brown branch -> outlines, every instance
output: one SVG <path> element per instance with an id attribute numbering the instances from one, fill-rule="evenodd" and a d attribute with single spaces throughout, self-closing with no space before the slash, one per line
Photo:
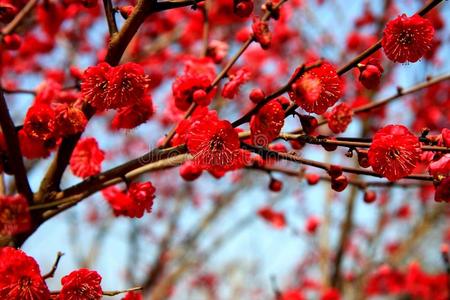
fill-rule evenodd
<path id="1" fill-rule="evenodd" d="M 15 182 L 18 192 L 22 194 L 27 200 L 29 204 L 33 204 L 33 195 L 28 181 L 26 168 L 25 168 L 22 155 L 21 153 L 19 139 L 16 131 L 15 126 L 12 120 L 4 97 L 3 92 L 0 91 L 0 125 L 5 138 L 8 156 L 8 162 L 14 172 Z"/>
<path id="2" fill-rule="evenodd" d="M 316 161 L 303 158 L 293 154 L 279 152 L 266 149 L 267 148 L 258 147 L 241 142 L 241 148 L 258 154 L 264 157 L 270 157 L 271 159 L 284 160 L 306 165 L 318 168 L 326 171 L 330 171 L 331 164 L 324 163 Z M 342 166 L 342 171 L 346 173 L 371 176 L 379 178 L 383 178 L 383 176 L 379 174 L 372 171 L 356 168 Z M 433 177 L 431 176 L 419 174 L 412 174 L 403 178 L 404 179 L 409 179 L 423 181 L 433 181 Z"/>
<path id="3" fill-rule="evenodd" d="M 1 30 L 0 35 L 0 40 L 2 36 L 7 35 L 13 33 L 20 24 L 25 18 L 32 10 L 37 4 L 39 0 L 30 0 L 14 18 L 14 19 Z"/>
<path id="4" fill-rule="evenodd" d="M 286 140 L 296 140 L 304 143 L 318 145 L 332 145 L 340 147 L 347 147 L 351 149 L 358 148 L 370 148 L 371 146 L 371 139 L 345 138 L 341 138 L 331 139 L 326 137 L 318 136 L 318 137 L 307 135 L 300 134 L 280 133 L 279 138 Z M 422 145 L 421 148 L 424 151 L 429 151 L 446 153 L 450 153 L 450 148 L 446 147 Z M 368 139 L 370 142 L 366 142 Z"/>
<path id="5" fill-rule="evenodd" d="M 105 10 L 105 14 L 108 26 L 110 37 L 114 36 L 118 31 L 117 22 L 116 24 L 115 15 L 115 11 L 112 4 L 111 0 L 103 0 L 104 8 Z"/>
<path id="6" fill-rule="evenodd" d="M 348 183 L 362 190 L 364 190 L 370 187 L 390 187 L 413 188 L 417 188 L 432 184 L 425 182 L 401 182 L 397 181 L 393 182 L 389 181 L 365 181 L 353 178 L 349 178 Z M 254 165 L 246 167 L 247 169 L 264 171 L 265 172 L 273 172 L 285 174 L 285 175 L 303 179 L 306 175 L 303 169 L 299 170 L 295 170 L 282 167 L 278 166 L 258 166 Z M 331 180 L 330 176 L 320 176 L 319 180 L 330 182 Z"/>
<path id="7" fill-rule="evenodd" d="M 115 296 L 120 294 L 129 293 L 127 292 L 141 291 L 142 289 L 142 287 L 135 287 L 131 288 L 124 290 L 107 291 L 103 291 L 102 294 L 104 296 Z M 60 293 L 62 291 L 51 291 L 50 294 L 52 295 L 56 295 Z"/>
<path id="8" fill-rule="evenodd" d="M 432 86 L 439 83 L 450 79 L 450 73 L 446 73 L 435 77 L 429 77 L 424 81 L 407 88 L 398 87 L 396 93 L 383 99 L 358 107 L 352 111 L 356 114 L 366 113 L 367 112 L 388 104 L 404 96 L 417 92 L 421 90 Z M 318 127 L 328 123 L 328 119 L 323 119 L 318 122 Z M 302 133 L 303 131 L 302 129 L 298 129 L 291 132 L 293 133 Z"/>

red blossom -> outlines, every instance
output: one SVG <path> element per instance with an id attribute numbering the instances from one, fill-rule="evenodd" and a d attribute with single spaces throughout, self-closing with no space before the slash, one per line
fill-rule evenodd
<path id="1" fill-rule="evenodd" d="M 435 201 L 438 202 L 450 202 L 450 177 L 448 177 L 439 182 L 436 188 L 435 197 Z"/>
<path id="2" fill-rule="evenodd" d="M 206 92 L 210 87 L 215 75 L 214 67 L 211 65 L 209 60 L 198 60 L 194 61 L 189 61 L 186 66 L 184 73 L 176 78 L 172 86 L 172 91 L 176 107 L 183 111 L 187 110 L 193 101 L 202 106 L 207 106 L 211 101 L 215 93 L 215 89 L 210 90 L 207 94 Z M 194 93 L 201 89 L 204 93 L 204 97 L 198 97 L 194 98 Z"/>
<path id="3" fill-rule="evenodd" d="M 49 149 L 45 146 L 43 141 L 38 140 L 31 138 L 27 135 L 23 129 L 18 132 L 18 136 L 20 145 L 21 152 L 23 156 L 29 159 L 45 158 L 49 156 L 51 154 L 50 153 Z"/>
<path id="4" fill-rule="evenodd" d="M 273 226 L 274 227 L 278 229 L 282 229 L 286 226 L 286 222 L 285 218 L 284 213 L 275 211 L 272 208 L 268 207 L 264 207 L 258 210 L 258 215 Z"/>
<path id="5" fill-rule="evenodd" d="M 450 147 L 450 129 L 444 128 L 443 127 L 441 134 L 443 145 L 446 147 Z"/>
<path id="6" fill-rule="evenodd" d="M 66 136 L 76 134 L 84 131 L 87 123 L 87 119 L 85 115 L 81 109 L 65 104 L 63 104 L 56 107 L 55 112 L 55 123 L 57 131 L 59 136 Z"/>
<path id="7" fill-rule="evenodd" d="M 31 219 L 27 201 L 24 196 L 20 195 L 8 196 L 0 196 L 0 236 L 4 236 L 17 235 L 15 234 L 26 232 L 31 229 Z"/>
<path id="8" fill-rule="evenodd" d="M 420 158 L 421 150 L 418 138 L 411 133 L 405 126 L 399 125 L 389 125 L 379 130 L 374 136 L 368 152 L 369 163 L 372 167 L 374 171 L 385 177 L 391 181 L 394 181 L 411 174 Z"/>
<path id="9" fill-rule="evenodd" d="M 109 64 L 105 63 L 99 63 L 101 64 L 87 68 L 83 74 L 81 82 L 81 93 L 83 98 L 94 107 L 100 110 L 103 110 L 110 107 L 111 103 L 109 98 L 108 98 L 110 75 L 112 68 Z"/>
<path id="10" fill-rule="evenodd" d="M 70 168 L 73 174 L 76 176 L 84 178 L 98 174 L 101 170 L 101 164 L 104 160 L 105 156 L 104 152 L 98 147 L 98 144 L 95 138 L 90 137 L 86 138 L 80 139 L 75 148 L 71 157 L 70 162 Z"/>
<path id="11" fill-rule="evenodd" d="M 284 124 L 285 113 L 279 101 L 275 100 L 271 100 L 260 109 L 258 111 L 251 119 L 250 126 L 251 136 L 251 140 L 254 145 L 265 147 L 276 138 L 279 134 Z"/>
<path id="12" fill-rule="evenodd" d="M 225 98 L 232 99 L 238 94 L 240 86 L 247 82 L 249 80 L 250 80 L 251 73 L 247 68 L 243 68 L 238 70 L 235 74 L 229 76 L 230 81 L 225 84 L 222 91 L 222 96 Z"/>
<path id="13" fill-rule="evenodd" d="M 101 300 L 103 292 L 100 284 L 102 279 L 100 275 L 97 272 L 82 268 L 83 269 L 76 270 L 65 276 L 61 280 L 62 288 L 59 294 L 59 299 L 62 300 Z"/>
<path id="14" fill-rule="evenodd" d="M 115 187 L 112 187 L 102 190 L 103 195 L 110 205 L 113 210 L 115 216 L 126 216 L 132 218 L 141 218 L 144 214 L 144 212 L 151 212 L 153 204 L 155 189 L 151 183 L 152 182 L 145 182 L 143 183 L 132 183 L 129 187 L 126 193 Z"/>
<path id="15" fill-rule="evenodd" d="M 201 168 L 210 171 L 226 171 L 235 169 L 241 166 L 241 158 L 240 143 L 238 134 L 228 121 L 220 120 L 216 117 L 199 119 L 191 126 L 187 141 L 187 146 L 189 151 L 193 156 L 194 163 Z"/>
<path id="16" fill-rule="evenodd" d="M 336 134 L 344 132 L 347 128 L 347 126 L 351 123 L 353 114 L 353 112 L 349 105 L 348 106 L 346 103 L 342 103 L 333 108 L 328 117 L 328 126 L 332 132 Z"/>
<path id="17" fill-rule="evenodd" d="M 403 14 L 388 22 L 384 31 L 382 42 L 383 50 L 388 58 L 393 61 L 403 63 L 408 61 L 411 62 L 415 62 L 421 58 L 431 47 L 434 34 L 434 29 L 430 21 L 418 15 L 413 15 L 411 18 Z"/>
<path id="18" fill-rule="evenodd" d="M 23 130 L 29 137 L 41 141 L 47 141 L 54 138 L 56 136 L 55 119 L 55 114 L 53 110 L 48 105 L 40 104 L 36 104 L 31 106 L 26 115 L 24 122 Z"/>
<path id="19" fill-rule="evenodd" d="M 116 109 L 135 104 L 135 103 L 140 101 L 145 97 L 149 87 L 150 81 L 149 77 L 146 75 L 142 66 L 135 63 L 127 63 L 113 68 L 111 73 L 108 88 L 108 97 L 109 103 L 108 108 Z"/>
<path id="20" fill-rule="evenodd" d="M 321 66 L 308 71 L 297 79 L 292 85 L 289 95 L 291 99 L 298 105 L 306 111 L 311 113 L 322 114 L 330 107 L 336 103 L 343 93 L 343 83 L 337 74 L 334 66 L 327 62 L 323 62 Z"/>
<path id="21" fill-rule="evenodd" d="M 450 154 L 446 154 L 437 160 L 430 163 L 429 166 L 429 173 L 435 177 L 435 178 L 450 177 Z"/>
<path id="22" fill-rule="evenodd" d="M 119 109 L 111 122 L 111 128 L 116 130 L 119 129 L 132 129 L 148 121 L 154 113 L 154 110 L 152 98 L 150 96 L 146 96 L 143 100 L 129 106 L 124 107 Z"/>
<path id="23" fill-rule="evenodd" d="M 135 217 L 139 218 L 143 216 L 144 212 L 145 211 L 149 213 L 152 211 L 153 202 L 155 197 L 154 192 L 155 194 L 155 189 L 151 182 L 145 182 L 141 183 L 135 182 L 129 186 L 128 191 L 128 195 L 134 204 Z"/>
<path id="24" fill-rule="evenodd" d="M 32 257 L 28 256 L 21 250 L 10 247 L 0 248 L 0 298 L 7 300 L 46 300 L 50 299 L 50 293 L 46 284 L 40 273 L 40 269 L 38 264 Z"/>

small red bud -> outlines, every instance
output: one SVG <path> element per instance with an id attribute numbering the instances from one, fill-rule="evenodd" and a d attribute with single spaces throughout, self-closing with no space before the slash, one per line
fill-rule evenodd
<path id="1" fill-rule="evenodd" d="M 124 19 L 126 19 L 130 16 L 134 9 L 134 6 L 130 5 L 125 5 L 127 6 L 121 6 L 119 7 L 119 11 L 121 15 Z"/>
<path id="2" fill-rule="evenodd" d="M 179 170 L 179 173 L 182 178 L 187 181 L 193 181 L 200 177 L 202 173 L 202 170 L 196 166 L 193 162 L 189 161 L 188 161 L 181 165 L 181 166 Z"/>
<path id="3" fill-rule="evenodd" d="M 21 44 L 21 37 L 17 34 L 11 34 L 3 37 L 3 43 L 6 49 L 11 50 L 17 50 L 20 48 Z"/>
<path id="4" fill-rule="evenodd" d="M 83 73 L 79 68 L 74 66 L 70 66 L 70 69 L 69 69 L 71 76 L 78 80 L 81 80 Z"/>
<path id="5" fill-rule="evenodd" d="M 256 104 L 262 101 L 265 97 L 265 93 L 259 88 L 256 88 L 252 89 L 249 95 L 250 100 L 254 103 Z"/>
<path id="6" fill-rule="evenodd" d="M 244 0 L 242 1 L 235 1 L 234 12 L 236 15 L 242 18 L 246 18 L 250 16 L 252 14 L 254 6 L 253 1 L 254 0 Z"/>
<path id="7" fill-rule="evenodd" d="M 357 155 L 358 153 L 358 161 L 359 165 L 363 168 L 367 168 L 370 167 L 368 156 L 368 154 L 367 150 L 358 150 Z"/>
<path id="8" fill-rule="evenodd" d="M 210 100 L 207 96 L 207 93 L 202 89 L 197 89 L 193 94 L 193 101 L 199 105 L 204 106 L 205 106 L 209 105 L 211 101 Z"/>
<path id="9" fill-rule="evenodd" d="M 314 234 L 317 230 L 320 224 L 321 223 L 319 218 L 315 216 L 312 216 L 308 218 L 305 225 L 305 231 L 310 234 Z"/>
<path id="10" fill-rule="evenodd" d="M 281 181 L 276 179 L 272 178 L 269 185 L 269 189 L 274 192 L 278 192 L 281 191 L 283 184 Z"/>
<path id="11" fill-rule="evenodd" d="M 366 190 L 364 194 L 364 198 L 363 198 L 365 203 L 373 203 L 376 199 L 376 194 L 375 192 L 371 190 Z"/>
<path id="12" fill-rule="evenodd" d="M 302 127 L 303 131 L 307 134 L 311 134 L 317 127 L 318 126 L 318 122 L 316 118 L 312 116 L 306 115 L 302 115 L 300 116 L 300 120 Z"/>
<path id="13" fill-rule="evenodd" d="M 1 2 L 0 5 L 0 22 L 3 23 L 8 23 L 12 21 L 17 13 L 17 8 L 11 4 L 3 2 Z"/>
<path id="14" fill-rule="evenodd" d="M 309 185 L 314 185 L 318 183 L 320 179 L 320 175 L 313 173 L 308 173 L 310 174 L 306 174 L 305 177 Z"/>
<path id="15" fill-rule="evenodd" d="M 330 165 L 330 167 L 328 171 L 328 175 L 329 173 L 330 177 L 335 178 L 341 176 L 343 171 L 342 172 L 342 167 L 337 165 Z"/>
<path id="16" fill-rule="evenodd" d="M 298 140 L 290 140 L 289 142 L 291 146 L 294 150 L 301 150 L 304 146 L 306 144 Z"/>
<path id="17" fill-rule="evenodd" d="M 348 184 L 348 180 L 346 176 L 345 175 L 341 175 L 341 176 L 334 178 L 332 178 L 331 183 L 331 185 L 332 189 L 338 192 L 344 191 Z"/>
<path id="18" fill-rule="evenodd" d="M 322 143 L 322 147 L 327 151 L 332 152 L 330 151 L 335 151 L 337 149 L 337 145 L 335 144 L 328 144 L 324 143 L 323 145 Z M 328 138 L 328 140 L 336 140 L 333 138 Z"/>

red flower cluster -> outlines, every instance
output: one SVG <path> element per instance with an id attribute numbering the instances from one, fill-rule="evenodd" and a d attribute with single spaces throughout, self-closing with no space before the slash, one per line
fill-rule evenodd
<path id="1" fill-rule="evenodd" d="M 9 236 L 28 231 L 31 227 L 31 219 L 29 211 L 28 204 L 26 200 L 23 196 L 19 194 L 20 195 L 8 196 L 0 196 L 0 236 Z"/>
<path id="2" fill-rule="evenodd" d="M 21 145 L 24 156 L 28 158 L 36 158 L 48 156 L 50 150 L 57 142 L 59 138 L 78 133 L 83 131 L 87 123 L 87 119 L 83 112 L 77 107 L 63 103 L 61 104 L 55 104 L 54 108 L 43 100 L 36 101 L 29 109 L 24 120 L 23 133 L 27 135 L 20 138 Z"/>
<path id="3" fill-rule="evenodd" d="M 374 136 L 368 153 L 369 163 L 372 167 L 374 171 L 382 175 L 391 181 L 397 180 L 410 174 L 414 169 L 420 157 L 421 151 L 420 144 L 417 137 L 412 134 L 407 128 L 401 125 L 389 125 L 379 130 Z"/>
<path id="4" fill-rule="evenodd" d="M 145 211 L 150 213 L 153 205 L 155 189 L 151 182 L 146 182 L 142 183 L 131 183 L 126 193 L 115 187 L 111 187 L 104 190 L 101 192 L 112 208 L 115 216 L 127 216 L 131 218 L 141 218 L 144 214 Z"/>
<path id="5" fill-rule="evenodd" d="M 209 105 L 215 93 L 215 89 L 210 90 L 210 86 L 215 76 L 215 72 L 214 65 L 209 57 L 201 60 L 192 60 L 188 62 L 184 71 L 183 75 L 177 77 L 172 86 L 173 97 L 174 97 L 176 107 L 183 111 L 187 110 L 193 102 L 194 102 L 201 106 L 205 106 Z"/>
<path id="6" fill-rule="evenodd" d="M 98 144 L 95 138 L 89 137 L 91 138 L 86 138 L 80 139 L 73 152 L 70 161 L 70 168 L 73 174 L 79 177 L 85 178 L 91 176 L 96 175 L 100 172 L 101 168 L 101 164 L 104 160 L 105 156 L 104 152 L 98 147 Z"/>
<path id="7" fill-rule="evenodd" d="M 424 18 L 418 15 L 413 15 L 411 18 L 403 14 L 388 22 L 384 31 L 382 42 L 383 50 L 388 58 L 393 61 L 403 63 L 408 61 L 411 62 L 416 62 L 429 51 L 433 43 L 434 29 L 430 20 Z"/>
<path id="8" fill-rule="evenodd" d="M 337 74 L 334 66 L 327 62 L 323 62 L 321 66 L 308 71 L 297 79 L 292 85 L 289 94 L 290 98 L 299 106 L 308 112 L 319 114 L 323 114 L 328 108 L 334 105 L 343 94 L 343 83 Z M 297 69 L 296 73 L 300 71 Z"/>
<path id="9" fill-rule="evenodd" d="M 366 292 L 368 296 L 385 295 L 407 295 L 411 297 L 411 299 L 430 299 L 443 300 L 448 299 L 448 289 L 446 288 L 448 279 L 445 273 L 439 274 L 428 274 L 421 270 L 421 266 L 416 263 L 411 263 L 407 269 L 402 272 L 402 271 L 394 269 L 386 265 L 381 266 L 377 271 L 370 276 L 368 283 L 366 287 Z"/>
<path id="10" fill-rule="evenodd" d="M 187 136 L 187 146 L 190 153 L 192 154 L 194 163 L 202 169 L 215 172 L 220 172 L 232 170 L 241 167 L 243 162 L 242 155 L 240 148 L 240 142 L 238 134 L 229 121 L 223 120 L 219 120 L 216 114 L 210 114 L 196 121 L 190 127 L 190 131 Z"/>
<path id="11" fill-rule="evenodd" d="M 150 79 L 145 73 L 143 67 L 135 63 L 127 63 L 116 67 L 112 67 L 106 63 L 101 63 L 97 65 L 90 67 L 84 72 L 81 82 L 81 92 L 83 99 L 89 103 L 95 108 L 99 110 L 112 109 L 117 109 L 136 104 L 144 100 L 150 86 Z"/>
<path id="12" fill-rule="evenodd" d="M 278 100 L 272 100 L 264 105 L 251 119 L 250 126 L 251 136 L 251 140 L 254 145 L 265 147 L 276 138 L 279 134 L 284 124 L 285 113 L 282 106 Z"/>
<path id="13" fill-rule="evenodd" d="M 46 300 L 50 299 L 50 292 L 43 278 L 40 273 L 40 268 L 36 261 L 31 257 L 26 255 L 23 251 L 10 247 L 0 248 L 0 299 L 17 300 Z"/>
<path id="14" fill-rule="evenodd" d="M 100 275 L 96 271 L 92 271 L 87 269 L 79 269 L 65 276 L 61 280 L 62 288 L 59 294 L 59 300 L 82 300 L 86 299 L 93 300 L 98 300 L 102 298 L 103 291 L 100 284 L 102 279 Z"/>
<path id="15" fill-rule="evenodd" d="M 328 116 L 328 126 L 332 132 L 336 134 L 344 132 L 347 128 L 347 126 L 351 123 L 353 114 L 353 112 L 349 105 L 346 104 L 346 103 L 342 103 L 333 108 L 333 109 Z"/>

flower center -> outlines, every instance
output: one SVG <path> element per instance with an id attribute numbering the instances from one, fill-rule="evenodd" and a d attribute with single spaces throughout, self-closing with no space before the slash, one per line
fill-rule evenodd
<path id="1" fill-rule="evenodd" d="M 405 29 L 407 30 L 402 31 L 398 39 L 399 43 L 403 45 L 411 45 L 413 42 L 413 34 L 412 34 L 410 29 Z"/>
<path id="2" fill-rule="evenodd" d="M 388 157 L 393 160 L 397 159 L 400 155 L 400 153 L 398 149 L 394 148 L 393 148 L 389 150 L 387 154 Z"/>
<path id="3" fill-rule="evenodd" d="M 224 142 L 222 138 L 218 135 L 215 135 L 210 141 L 210 150 L 220 151 L 224 149 Z"/>

